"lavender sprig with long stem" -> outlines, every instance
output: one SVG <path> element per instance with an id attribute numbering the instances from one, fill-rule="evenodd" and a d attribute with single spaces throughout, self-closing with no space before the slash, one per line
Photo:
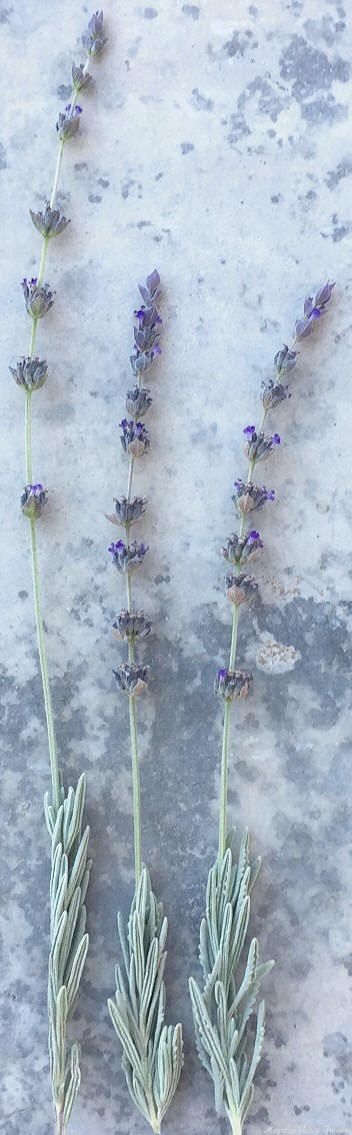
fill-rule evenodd
<path id="1" fill-rule="evenodd" d="M 126 580 L 126 604 L 113 625 L 113 631 L 119 640 L 128 644 L 128 657 L 114 673 L 118 689 L 128 695 L 132 776 L 135 890 L 126 932 L 122 917 L 118 914 L 118 927 L 123 963 L 115 968 L 116 989 L 115 998 L 108 1001 L 111 1019 L 123 1049 L 122 1063 L 130 1093 L 137 1107 L 155 1132 L 159 1132 L 161 1123 L 171 1103 L 179 1081 L 183 1062 L 182 1028 L 180 1023 L 173 1027 L 164 1025 L 165 999 L 165 986 L 163 978 L 166 960 L 167 921 L 152 889 L 149 874 L 142 860 L 142 837 L 141 796 L 136 708 L 136 697 L 146 690 L 148 681 L 148 668 L 136 659 L 136 642 L 150 633 L 151 623 L 142 610 L 133 608 L 132 591 L 132 575 L 143 563 L 148 547 L 145 543 L 131 540 L 131 527 L 145 515 L 147 498 L 131 495 L 135 461 L 140 459 L 148 452 L 150 445 L 149 433 L 139 416 L 150 408 L 152 401 L 149 388 L 142 386 L 143 374 L 152 367 L 155 357 L 161 353 L 159 340 L 161 320 L 156 304 L 160 291 L 160 277 L 155 269 L 139 289 L 144 304 L 135 312 L 134 349 L 130 362 L 136 385 L 126 394 L 126 408 L 132 419 L 123 418 L 120 424 L 122 448 L 129 459 L 127 485 L 127 495 L 115 500 L 115 512 L 107 518 L 125 529 L 125 540 L 120 539 L 108 546 L 114 564 Z"/>
<path id="2" fill-rule="evenodd" d="M 46 720 L 51 778 L 51 797 L 46 792 L 44 802 L 45 818 L 51 841 L 50 921 L 50 945 L 48 991 L 49 1046 L 52 1092 L 56 1124 L 56 1135 L 64 1135 L 80 1083 L 79 1049 L 76 1042 L 71 1043 L 68 1037 L 68 1025 L 76 1004 L 80 981 L 88 949 L 85 900 L 91 863 L 88 857 L 89 828 L 82 829 L 86 787 L 84 773 L 80 776 L 76 788 L 64 789 L 58 759 L 42 609 L 36 526 L 47 502 L 47 492 L 40 482 L 33 483 L 32 430 L 32 396 L 46 383 L 48 371 L 47 362 L 35 355 L 38 323 L 54 305 L 54 293 L 44 279 L 49 242 L 62 233 L 69 223 L 56 203 L 65 142 L 77 135 L 82 109 L 77 103 L 78 92 L 88 89 L 92 81 L 88 69 L 89 59 L 100 53 L 106 41 L 103 32 L 103 13 L 97 11 L 93 16 L 82 39 L 86 62 L 72 67 L 72 94 L 64 113 L 60 113 L 57 121 L 58 149 L 52 191 L 44 209 L 37 212 L 30 210 L 31 220 L 43 238 L 37 276 L 23 280 L 22 285 L 26 310 L 31 320 L 31 328 L 28 355 L 22 356 L 11 372 L 18 385 L 22 386 L 25 396 L 25 467 L 26 483 L 21 496 L 22 512 L 29 519 L 34 602 L 38 647 Z"/>
<path id="3" fill-rule="evenodd" d="M 207 880 L 206 913 L 200 928 L 200 957 L 204 981 L 203 991 L 191 977 L 190 991 L 199 1059 L 213 1080 L 217 1113 L 228 1117 L 233 1135 L 242 1135 L 243 1126 L 254 1095 L 253 1079 L 261 1057 L 265 1027 L 265 1004 L 257 1001 L 262 980 L 272 967 L 272 961 L 260 965 L 257 938 L 251 940 L 245 964 L 243 956 L 250 911 L 250 893 L 260 868 L 260 859 L 251 865 L 249 857 L 249 836 L 246 830 L 238 848 L 235 829 L 227 830 L 228 772 L 231 715 L 233 700 L 247 697 L 252 681 L 252 674 L 236 667 L 239 616 L 242 605 L 257 591 L 257 581 L 246 574 L 247 563 L 264 547 L 259 532 L 253 528 L 252 512 L 257 513 L 276 496 L 274 491 L 254 482 L 253 477 L 258 461 L 268 459 L 281 442 L 278 434 L 266 435 L 265 430 L 267 415 L 290 395 L 285 379 L 298 362 L 297 345 L 314 331 L 330 300 L 334 284 L 328 281 L 311 297 L 306 297 L 303 318 L 296 321 L 291 346 L 284 345 L 274 356 L 275 376 L 263 384 L 261 398 L 263 409 L 262 421 L 257 431 L 253 424 L 244 428 L 245 451 L 249 463 L 246 481 L 235 480 L 233 499 L 240 517 L 239 530 L 228 538 L 222 550 L 225 560 L 233 565 L 236 574 L 229 574 L 226 579 L 226 594 L 233 606 L 231 643 L 228 667 L 219 669 L 215 681 L 215 693 L 224 703 L 220 788 L 218 855 Z M 253 1045 L 248 1034 L 248 1020 L 256 1014 L 256 1032 Z"/>

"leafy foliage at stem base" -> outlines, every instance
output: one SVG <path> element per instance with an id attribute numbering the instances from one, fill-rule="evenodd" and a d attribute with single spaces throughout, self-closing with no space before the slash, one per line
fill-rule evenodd
<path id="1" fill-rule="evenodd" d="M 71 786 L 66 793 L 61 789 L 62 801 L 57 811 L 50 803 L 47 794 L 44 801 L 46 823 L 51 840 L 50 923 L 50 944 L 48 990 L 49 1046 L 53 1101 L 60 1129 L 64 1130 L 69 1119 L 80 1084 L 79 1049 L 77 1043 L 69 1044 L 67 1037 L 67 1026 L 75 1007 L 80 981 L 88 949 L 88 935 L 85 931 L 86 921 L 85 899 L 90 873 L 91 861 L 87 859 L 89 835 L 89 827 L 82 829 L 86 784 L 82 773 L 75 790 Z"/>
<path id="2" fill-rule="evenodd" d="M 260 870 L 260 859 L 251 865 L 249 861 L 249 838 L 247 830 L 243 836 L 236 863 L 235 852 L 235 830 L 228 836 L 226 851 L 222 859 L 218 857 L 209 874 L 206 897 L 206 915 L 200 926 L 200 959 L 203 971 L 204 987 L 202 992 L 194 980 L 190 978 L 190 989 L 198 1054 L 201 1062 L 213 1080 L 217 1114 L 228 1116 L 234 1133 L 241 1135 L 243 1122 L 250 1107 L 254 1093 L 253 1080 L 261 1055 L 264 1036 L 264 1000 L 257 1005 L 257 998 L 262 979 L 274 965 L 272 961 L 259 965 L 257 939 L 251 939 L 246 962 L 241 968 L 241 961 L 248 925 L 250 909 L 250 892 Z M 256 1036 L 252 1044 L 248 1030 L 248 1022 L 256 1011 Z M 243 972 L 237 977 L 239 967 Z"/>
<path id="3" fill-rule="evenodd" d="M 118 918 L 118 930 L 123 958 L 123 967 L 116 965 L 116 989 L 115 1000 L 110 999 L 108 1003 L 111 1019 L 123 1048 L 122 1064 L 131 1096 L 142 1114 L 156 1132 L 160 1131 L 160 1124 L 172 1100 L 178 1084 L 183 1063 L 182 1028 L 180 1023 L 173 1027 L 164 1025 L 165 1000 L 165 987 L 163 978 L 166 960 L 165 946 L 167 933 L 167 922 L 151 888 L 149 873 L 144 866 L 132 903 L 127 930 L 119 913 Z"/>

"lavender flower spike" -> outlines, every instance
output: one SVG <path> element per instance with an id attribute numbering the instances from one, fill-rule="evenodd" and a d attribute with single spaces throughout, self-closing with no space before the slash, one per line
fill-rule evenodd
<path id="1" fill-rule="evenodd" d="M 200 927 L 199 953 L 203 974 L 202 987 L 191 977 L 189 983 L 197 1048 L 200 1059 L 213 1080 L 216 1110 L 220 1116 L 227 1116 L 233 1135 L 243 1135 L 244 1125 L 254 1094 L 253 1080 L 261 1057 L 265 1028 L 265 1003 L 257 1000 L 262 979 L 272 969 L 273 961 L 259 963 L 258 939 L 252 938 L 247 950 L 245 943 L 250 910 L 250 894 L 261 863 L 251 863 L 249 857 L 249 837 L 246 829 L 239 844 L 235 830 L 227 827 L 231 713 L 233 700 L 247 697 L 252 679 L 250 672 L 237 668 L 238 626 L 242 605 L 257 592 L 257 580 L 241 571 L 226 577 L 226 594 L 232 605 L 232 628 L 228 667 L 218 669 L 213 690 L 223 704 L 223 729 L 221 755 L 218 849 L 217 857 L 208 877 L 205 914 Z M 247 562 L 263 545 L 256 529 L 245 531 L 252 512 L 259 511 L 267 501 L 275 500 L 275 492 L 252 482 L 253 467 L 256 461 L 272 452 L 281 442 L 278 433 L 264 434 L 264 425 L 268 412 L 290 396 L 286 388 L 278 379 L 297 365 L 297 351 L 285 345 L 274 357 L 275 376 L 262 384 L 263 419 L 259 428 L 249 424 L 245 429 L 245 451 L 249 462 L 246 480 L 235 480 L 233 500 L 240 515 L 239 532 L 228 538 L 222 552 L 226 561 L 245 568 Z M 334 285 L 328 281 L 313 296 L 305 299 L 303 320 L 296 322 L 295 338 L 302 338 L 311 333 L 330 300 Z M 249 1017 L 256 1017 L 256 1031 L 247 1028 Z M 241 745 L 241 716 L 239 711 L 237 733 Z"/>
<path id="2" fill-rule="evenodd" d="M 141 385 L 141 374 L 152 365 L 155 355 L 160 353 L 159 338 L 162 323 L 155 301 L 160 292 L 160 277 L 155 269 L 140 288 L 144 305 L 135 310 L 134 353 L 131 357 L 132 371 L 138 378 L 134 389 L 127 392 L 126 406 L 133 419 L 123 418 L 120 424 L 122 446 L 129 458 L 127 495 L 115 500 L 116 515 L 108 518 L 126 526 L 126 543 L 121 540 L 111 544 L 109 550 L 116 568 L 126 576 L 126 604 L 113 625 L 113 632 L 120 642 L 128 641 L 128 658 L 113 672 L 118 688 L 128 696 L 132 776 L 132 783 L 135 889 L 126 929 L 119 913 L 118 928 L 124 965 L 115 967 L 116 993 L 108 1001 L 110 1016 L 122 1048 L 122 1064 L 131 1096 L 140 1112 L 156 1134 L 176 1091 L 183 1063 L 182 1026 L 164 1026 L 165 990 L 163 975 L 166 958 L 165 943 L 167 925 L 153 891 L 149 874 L 142 860 L 142 819 L 136 696 L 146 689 L 148 668 L 135 657 L 140 641 L 150 635 L 151 623 L 142 610 L 134 610 L 132 598 L 133 571 L 140 566 L 147 551 L 147 544 L 128 541 L 130 524 L 144 515 L 146 498 L 131 496 L 136 457 L 146 452 L 150 445 L 148 431 L 138 416 L 149 410 L 152 401 L 149 390 Z"/>

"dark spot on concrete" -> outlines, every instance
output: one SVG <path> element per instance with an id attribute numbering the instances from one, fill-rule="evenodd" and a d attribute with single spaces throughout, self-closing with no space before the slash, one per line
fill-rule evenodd
<path id="1" fill-rule="evenodd" d="M 192 100 L 194 104 L 198 110 L 202 110 L 211 111 L 213 108 L 213 101 L 205 96 L 199 92 L 198 88 L 194 88 L 192 91 Z"/>
<path id="2" fill-rule="evenodd" d="M 158 181 L 162 179 L 164 173 L 160 172 L 159 173 L 155 175 L 155 181 Z"/>
<path id="3" fill-rule="evenodd" d="M 272 195 L 271 198 L 271 202 L 275 204 L 278 204 L 280 200 L 280 195 Z"/>
<path id="4" fill-rule="evenodd" d="M 182 154 L 186 154 L 194 150 L 194 145 L 191 143 L 187 142 L 183 142 L 182 144 L 181 142 L 181 147 Z"/>
<path id="5" fill-rule="evenodd" d="M 269 80 L 260 76 L 256 76 L 251 82 L 247 84 L 244 90 L 238 99 L 237 105 L 237 109 L 240 114 L 244 116 L 248 102 L 258 96 L 258 108 L 261 113 L 269 116 L 275 123 L 282 109 L 289 105 L 289 97 L 285 94 L 279 93 L 277 85 L 273 85 Z"/>
<path id="6" fill-rule="evenodd" d="M 330 190 L 334 189 L 339 182 L 352 174 L 352 158 L 344 157 L 338 164 L 335 170 L 329 170 L 325 179 L 326 184 Z"/>
<path id="7" fill-rule="evenodd" d="M 98 179 L 98 183 L 102 188 L 106 188 L 109 187 L 109 180 L 108 180 L 104 178 L 100 178 Z"/>
<path id="8" fill-rule="evenodd" d="M 63 84 L 57 88 L 57 94 L 59 98 L 65 100 L 65 103 L 70 98 L 72 91 L 71 85 Z"/>
<path id="9" fill-rule="evenodd" d="M 170 581 L 170 575 L 164 575 L 160 573 L 154 578 L 154 580 L 155 584 L 159 585 L 164 582 L 169 583 Z"/>
<path id="10" fill-rule="evenodd" d="M 310 123 L 319 125 L 328 122 L 342 121 L 348 117 L 348 108 L 342 104 L 338 103 L 330 92 L 328 96 L 322 96 L 310 102 L 304 103 L 301 106 L 302 117 Z"/>
<path id="11" fill-rule="evenodd" d="M 82 161 L 83 162 L 78 162 L 74 164 L 74 168 L 75 172 L 80 173 L 85 171 L 88 170 L 88 166 L 86 162 Z"/>
<path id="12" fill-rule="evenodd" d="M 244 42 L 243 35 L 239 31 L 235 30 L 232 34 L 231 39 L 224 44 L 223 49 L 226 54 L 232 59 L 238 55 L 244 56 L 245 47 L 249 45 Z"/>
<path id="13" fill-rule="evenodd" d="M 89 194 L 88 199 L 90 203 L 100 203 L 102 199 L 103 198 L 99 195 Z"/>
<path id="14" fill-rule="evenodd" d="M 330 89 L 333 81 L 347 82 L 350 75 L 350 63 L 336 56 L 331 63 L 325 53 L 310 46 L 302 36 L 294 35 L 289 45 L 283 52 L 280 59 L 280 75 L 285 80 L 292 80 L 292 94 L 299 102 L 310 97 L 317 91 Z"/>
<path id="15" fill-rule="evenodd" d="M 143 220 L 139 220 L 141 221 L 137 222 L 136 227 L 140 230 L 144 228 L 152 226 L 150 221 Z"/>
<path id="16" fill-rule="evenodd" d="M 320 37 L 328 46 L 335 46 L 337 38 L 346 27 L 344 20 L 335 21 L 332 16 L 326 15 L 319 19 L 308 18 L 303 25 L 308 38 L 312 39 L 315 44 Z"/>
<path id="17" fill-rule="evenodd" d="M 6 151 L 4 146 L 0 143 L 0 170 L 3 169 L 7 168 L 6 157 Z"/>
<path id="18" fill-rule="evenodd" d="M 158 11 L 152 7 L 148 7 L 144 9 L 144 17 L 147 19 L 152 20 L 158 17 Z"/>
<path id="19" fill-rule="evenodd" d="M 10 17 L 13 11 L 13 9 L 5 9 L 5 8 L 0 10 L 0 24 L 5 24 L 10 22 L 9 16 Z"/>
<path id="20" fill-rule="evenodd" d="M 18 592 L 18 595 L 21 600 L 24 600 L 28 598 L 28 593 L 27 591 L 23 589 Z"/>
<path id="21" fill-rule="evenodd" d="M 183 13 L 189 16 L 194 20 L 198 20 L 199 16 L 199 9 L 196 5 L 188 4 L 184 4 L 182 8 Z"/>

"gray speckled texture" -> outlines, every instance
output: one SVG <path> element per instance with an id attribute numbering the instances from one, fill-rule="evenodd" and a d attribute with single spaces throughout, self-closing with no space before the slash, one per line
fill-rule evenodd
<path id="1" fill-rule="evenodd" d="M 186 976 L 198 973 L 197 939 L 207 873 L 216 851 L 221 716 L 212 694 L 214 668 L 227 660 L 230 612 L 225 602 L 219 544 L 234 527 L 231 500 L 233 478 L 246 472 L 240 430 L 258 417 L 258 390 L 277 348 L 288 336 L 305 291 L 328 275 L 338 280 L 333 307 L 317 337 L 304 348 L 293 397 L 273 418 L 284 443 L 262 477 L 277 488 L 277 500 L 260 522 L 266 548 L 258 565 L 260 597 L 240 623 L 239 659 L 254 670 L 254 695 L 236 711 L 231 747 L 230 819 L 248 826 L 265 862 L 254 899 L 252 928 L 260 938 L 263 957 L 275 954 L 277 966 L 267 982 L 268 1034 L 247 1135 L 341 1135 L 352 1131 L 351 932 L 351 629 L 352 625 L 350 332 L 351 324 L 351 35 L 343 6 L 329 0 L 205 1 L 155 0 L 155 6 L 123 2 L 105 4 L 111 43 L 97 71 L 97 94 L 86 98 L 81 135 L 66 151 L 60 200 L 73 223 L 50 251 L 46 276 L 57 291 L 55 307 L 38 331 L 38 350 L 50 360 L 50 380 L 34 401 L 34 474 L 51 489 L 51 503 L 39 537 L 47 639 L 60 753 L 67 782 L 86 768 L 94 866 L 89 896 L 90 949 L 75 1026 L 82 1043 L 82 1088 L 71 1129 L 77 1135 L 139 1135 L 145 1125 L 132 1110 L 105 1002 L 113 982 L 116 908 L 127 911 L 132 889 L 131 795 L 126 706 L 114 689 L 111 672 L 120 651 L 108 628 L 124 594 L 105 551 L 113 532 L 103 516 L 127 481 L 117 430 L 127 383 L 137 282 L 156 264 L 163 278 L 164 354 L 153 379 L 155 402 L 149 420 L 154 446 L 136 482 L 151 502 L 143 530 L 151 549 L 135 593 L 153 618 L 155 633 L 143 650 L 152 670 L 151 690 L 140 709 L 145 858 L 170 919 L 168 1001 L 170 1018 L 185 1020 L 186 1071 L 164 1131 L 201 1135 L 218 1130 L 210 1083 L 194 1055 Z M 3 103 L 1 127 L 2 272 L 2 612 L 1 935 L 1 1129 L 9 1135 L 47 1135 L 51 1128 L 46 1043 L 46 1004 L 48 852 L 41 801 L 48 784 L 47 752 L 33 618 L 28 535 L 16 503 L 23 483 L 23 396 L 7 376 L 7 363 L 27 350 L 28 327 L 18 281 L 37 266 L 39 241 L 27 215 L 50 188 L 55 156 L 55 119 L 68 90 L 71 53 L 89 13 L 81 4 L 11 1 L 0 10 Z M 274 641 L 279 665 L 270 665 Z"/>

